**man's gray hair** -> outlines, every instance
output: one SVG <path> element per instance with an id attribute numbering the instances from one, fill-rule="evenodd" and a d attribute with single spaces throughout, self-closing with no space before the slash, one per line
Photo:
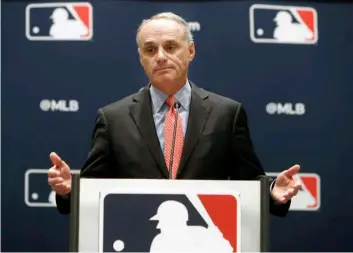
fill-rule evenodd
<path id="1" fill-rule="evenodd" d="M 143 26 L 149 22 L 153 20 L 161 19 L 165 19 L 174 21 L 183 26 L 185 33 L 185 38 L 188 43 L 193 41 L 193 37 L 188 24 L 183 18 L 171 12 L 163 12 L 154 15 L 148 19 L 143 20 L 143 21 L 138 28 L 136 38 L 136 43 L 139 44 L 138 37 L 140 31 Z"/>

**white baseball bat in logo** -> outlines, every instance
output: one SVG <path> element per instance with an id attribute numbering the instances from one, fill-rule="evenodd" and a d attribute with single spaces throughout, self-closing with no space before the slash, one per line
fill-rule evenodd
<path id="1" fill-rule="evenodd" d="M 207 224 L 208 226 L 207 230 L 211 233 L 209 235 L 207 238 L 203 238 L 206 240 L 210 240 L 208 247 L 212 246 L 212 249 L 210 248 L 207 250 L 211 250 L 218 249 L 214 252 L 233 252 L 233 248 L 229 241 L 223 237 L 223 233 L 220 230 L 214 223 L 210 216 L 205 207 L 198 196 L 194 194 L 186 194 L 187 197 Z"/>
<path id="2" fill-rule="evenodd" d="M 204 220 L 210 228 L 211 227 L 215 227 L 215 225 L 213 221 L 209 215 L 206 209 L 197 195 L 192 194 L 188 194 L 187 197 L 193 205 Z"/>
<path id="3" fill-rule="evenodd" d="M 302 180 L 300 176 L 296 175 L 295 174 L 294 179 L 301 184 L 302 188 L 302 190 L 298 192 L 298 194 L 294 197 L 292 198 L 291 205 L 291 209 L 301 209 L 308 208 L 308 206 L 312 206 L 316 203 L 316 199 L 314 197 L 308 189 Z"/>

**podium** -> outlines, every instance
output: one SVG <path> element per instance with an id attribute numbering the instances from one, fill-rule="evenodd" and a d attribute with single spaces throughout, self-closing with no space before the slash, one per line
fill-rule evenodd
<path id="1" fill-rule="evenodd" d="M 80 178 L 78 174 L 74 174 L 72 180 L 70 224 L 70 252 L 77 252 L 218 252 L 268 252 L 269 214 L 269 182 L 267 178 L 249 181 L 215 180 L 184 180 L 150 179 L 106 179 Z"/>

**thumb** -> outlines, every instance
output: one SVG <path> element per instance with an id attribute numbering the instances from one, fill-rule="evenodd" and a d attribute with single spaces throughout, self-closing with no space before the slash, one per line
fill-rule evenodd
<path id="1" fill-rule="evenodd" d="M 54 165 L 58 168 L 59 168 L 63 165 L 62 160 L 55 152 L 51 152 L 49 156 L 51 161 L 53 164 Z"/>
<path id="2" fill-rule="evenodd" d="M 299 165 L 295 165 L 290 168 L 286 170 L 284 174 L 289 177 L 291 177 L 299 172 L 300 168 L 300 166 Z"/>

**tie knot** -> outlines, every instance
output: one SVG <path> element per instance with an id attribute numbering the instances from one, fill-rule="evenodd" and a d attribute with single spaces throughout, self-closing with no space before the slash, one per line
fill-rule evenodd
<path id="1" fill-rule="evenodd" d="M 169 96 L 166 100 L 166 104 L 170 107 L 173 107 L 175 102 L 175 98 L 173 96 Z"/>

